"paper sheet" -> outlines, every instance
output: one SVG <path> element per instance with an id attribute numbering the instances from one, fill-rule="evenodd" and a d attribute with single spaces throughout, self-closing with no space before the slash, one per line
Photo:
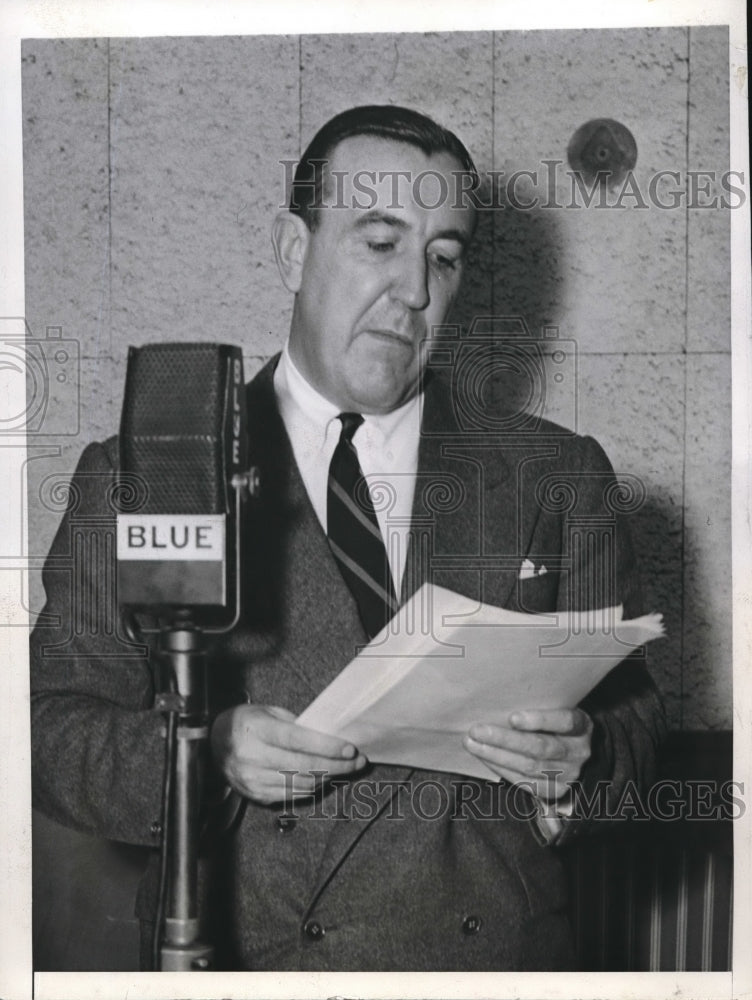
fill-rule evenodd
<path id="1" fill-rule="evenodd" d="M 412 597 L 392 621 L 303 712 L 297 721 L 308 727 L 349 739 L 373 761 L 486 777 L 497 777 L 462 746 L 462 736 L 474 722 L 505 723 L 513 709 L 573 708 L 617 664 L 634 649 L 664 633 L 660 614 L 622 622 L 619 607 L 583 613 L 528 615 L 484 605 L 427 583 Z"/>

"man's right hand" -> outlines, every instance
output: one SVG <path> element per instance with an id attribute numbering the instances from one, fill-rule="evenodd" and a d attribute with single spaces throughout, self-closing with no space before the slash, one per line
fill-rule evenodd
<path id="1" fill-rule="evenodd" d="M 276 706 L 240 705 L 222 712 L 213 723 L 211 734 L 211 744 L 215 759 L 230 786 L 240 794 L 262 804 L 281 803 L 291 795 L 300 796 L 311 795 L 328 778 L 350 774 L 364 767 L 367 761 L 353 745 L 342 739 L 320 733 L 297 724 L 294 715 L 287 710 Z M 325 772 L 324 776 L 312 776 L 312 772 Z M 281 772 L 296 772 L 292 776 Z"/>

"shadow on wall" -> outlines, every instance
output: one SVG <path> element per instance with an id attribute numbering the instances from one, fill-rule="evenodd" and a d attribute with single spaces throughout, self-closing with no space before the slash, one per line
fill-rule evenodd
<path id="1" fill-rule="evenodd" d="M 556 212 L 538 209 L 524 210 L 502 203 L 494 209 L 481 209 L 478 214 L 478 222 L 474 244 L 469 254 L 462 294 L 453 314 L 454 321 L 468 329 L 477 315 L 522 316 L 534 334 L 546 325 L 556 324 L 562 298 L 563 275 L 559 263 L 564 253 L 563 236 Z M 485 200 L 490 196 L 485 193 L 480 196 Z"/>
<path id="2" fill-rule="evenodd" d="M 462 291 L 450 317 L 450 322 L 459 325 L 465 336 L 479 318 L 491 319 L 501 327 L 516 319 L 524 320 L 530 340 L 540 343 L 545 327 L 557 327 L 564 278 L 559 263 L 564 253 L 561 228 L 554 212 L 537 210 L 524 211 L 504 203 L 493 210 L 487 209 L 479 211 L 475 241 L 469 254 Z M 517 414 L 531 398 L 530 383 L 523 368 L 498 366 L 493 385 L 488 386 L 488 402 L 493 407 Z M 572 331 L 562 330 L 561 338 L 571 337 Z M 481 197 L 485 201 L 489 196 L 484 193 Z"/>

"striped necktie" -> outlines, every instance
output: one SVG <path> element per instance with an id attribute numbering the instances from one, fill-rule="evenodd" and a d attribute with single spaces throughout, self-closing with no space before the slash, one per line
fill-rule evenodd
<path id="1" fill-rule="evenodd" d="M 395 613 L 398 607 L 386 550 L 366 482 L 363 477 L 355 447 L 352 440 L 354 433 L 363 421 L 363 416 L 355 413 L 343 413 L 338 415 L 343 427 L 329 469 L 327 500 L 327 531 L 329 543 L 343 576 L 357 603 L 362 623 L 369 638 L 377 634 Z"/>

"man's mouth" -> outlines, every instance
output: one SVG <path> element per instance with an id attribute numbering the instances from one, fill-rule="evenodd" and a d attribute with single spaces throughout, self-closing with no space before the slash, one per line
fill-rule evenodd
<path id="1" fill-rule="evenodd" d="M 392 329 L 379 327 L 369 327 L 365 332 L 369 334 L 403 346 L 412 349 L 414 345 L 414 340 L 411 334 L 396 331 Z"/>

